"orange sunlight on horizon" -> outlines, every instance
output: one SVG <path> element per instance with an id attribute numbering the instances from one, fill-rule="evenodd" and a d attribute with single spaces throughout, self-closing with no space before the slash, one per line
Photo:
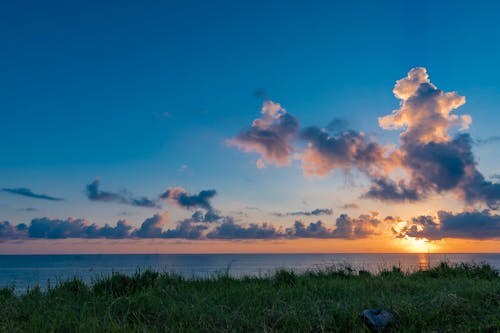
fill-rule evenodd
<path id="1" fill-rule="evenodd" d="M 176 241 L 160 239 L 110 240 L 102 239 L 82 240 L 78 239 L 48 240 L 9 241 L 0 243 L 0 253 L 5 254 L 85 254 L 120 253 L 124 254 L 133 253 L 161 254 L 228 253 L 363 253 L 492 253 L 498 253 L 500 246 L 500 240 L 481 240 L 449 239 L 429 242 L 422 239 L 394 239 L 387 237 L 354 240 L 332 239 L 261 240 L 236 240 L 230 241 L 218 240 Z"/>

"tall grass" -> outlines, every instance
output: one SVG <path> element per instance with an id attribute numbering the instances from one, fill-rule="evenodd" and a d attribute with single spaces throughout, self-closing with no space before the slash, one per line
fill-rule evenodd
<path id="1" fill-rule="evenodd" d="M 233 278 L 228 273 L 204 279 L 198 278 L 188 279 L 172 274 L 147 271 L 130 276 L 119 274 L 97 278 L 90 286 L 77 279 L 67 280 L 43 291 L 37 286 L 30 288 L 25 294 L 16 295 L 13 287 L 0 289 L 0 332 L 368 332 L 359 315 L 364 308 L 382 307 L 393 313 L 398 323 L 392 330 L 406 332 L 500 332 L 500 279 L 498 271 L 487 265 L 451 264 L 443 263 L 431 269 L 412 273 L 402 272 L 399 268 L 387 269 L 376 275 L 363 271 L 358 272 L 346 266 L 323 270 L 309 271 L 300 275 L 288 270 L 278 270 L 274 276 Z"/>

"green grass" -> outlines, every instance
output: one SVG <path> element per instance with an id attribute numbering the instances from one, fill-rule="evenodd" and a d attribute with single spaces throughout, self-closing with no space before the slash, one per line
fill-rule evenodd
<path id="1" fill-rule="evenodd" d="M 65 281 L 43 292 L 37 286 L 17 296 L 12 288 L 0 289 L 0 332 L 294 332 L 369 332 L 359 315 L 362 310 L 367 308 L 382 307 L 393 313 L 397 319 L 397 326 L 392 327 L 391 331 L 412 332 L 500 332 L 500 278 L 498 272 L 487 265 L 450 265 L 443 263 L 431 270 L 405 273 L 396 268 L 373 275 L 367 272 L 356 272 L 348 268 L 314 271 L 299 275 L 282 269 L 271 277 L 263 278 L 249 277 L 237 279 L 224 274 L 208 279 L 187 279 L 171 274 L 148 271 L 130 276 L 120 274 L 99 278 L 90 287 L 77 279 Z"/>

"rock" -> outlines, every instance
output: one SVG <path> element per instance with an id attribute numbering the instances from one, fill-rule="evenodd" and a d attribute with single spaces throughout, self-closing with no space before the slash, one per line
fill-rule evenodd
<path id="1" fill-rule="evenodd" d="M 372 332 L 376 332 L 384 329 L 390 326 L 395 323 L 395 317 L 389 312 L 381 308 L 377 308 L 373 309 L 367 309 L 362 311 L 361 316 L 364 320 L 366 324 Z"/>

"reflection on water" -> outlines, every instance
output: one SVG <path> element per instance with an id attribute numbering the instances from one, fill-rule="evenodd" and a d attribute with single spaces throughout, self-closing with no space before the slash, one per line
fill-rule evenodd
<path id="1" fill-rule="evenodd" d="M 419 269 L 422 270 L 428 270 L 430 267 L 430 255 L 429 253 L 425 254 L 423 253 L 419 253 L 418 255 L 419 265 Z"/>
<path id="2" fill-rule="evenodd" d="M 334 267 L 340 268 L 348 266 L 356 271 L 363 270 L 375 273 L 397 267 L 406 272 L 433 267 L 444 261 L 451 263 L 467 262 L 472 263 L 488 263 L 496 269 L 500 269 L 500 254 L 434 254 L 426 253 L 422 254 L 196 254 L 172 255 L 166 254 L 112 255 L 0 255 L 0 288 L 7 286 L 15 286 L 17 291 L 24 291 L 30 286 L 38 284 L 44 289 L 49 283 L 53 285 L 68 278 L 77 277 L 88 283 L 92 283 L 96 277 L 109 275 L 115 272 L 130 274 L 148 269 L 164 272 L 170 272 L 178 274 L 186 278 L 199 277 L 213 277 L 214 275 L 227 273 L 233 277 L 250 276 L 258 276 L 262 277 L 272 275 L 277 269 L 284 268 L 300 273 L 310 270 L 323 270 Z"/>

